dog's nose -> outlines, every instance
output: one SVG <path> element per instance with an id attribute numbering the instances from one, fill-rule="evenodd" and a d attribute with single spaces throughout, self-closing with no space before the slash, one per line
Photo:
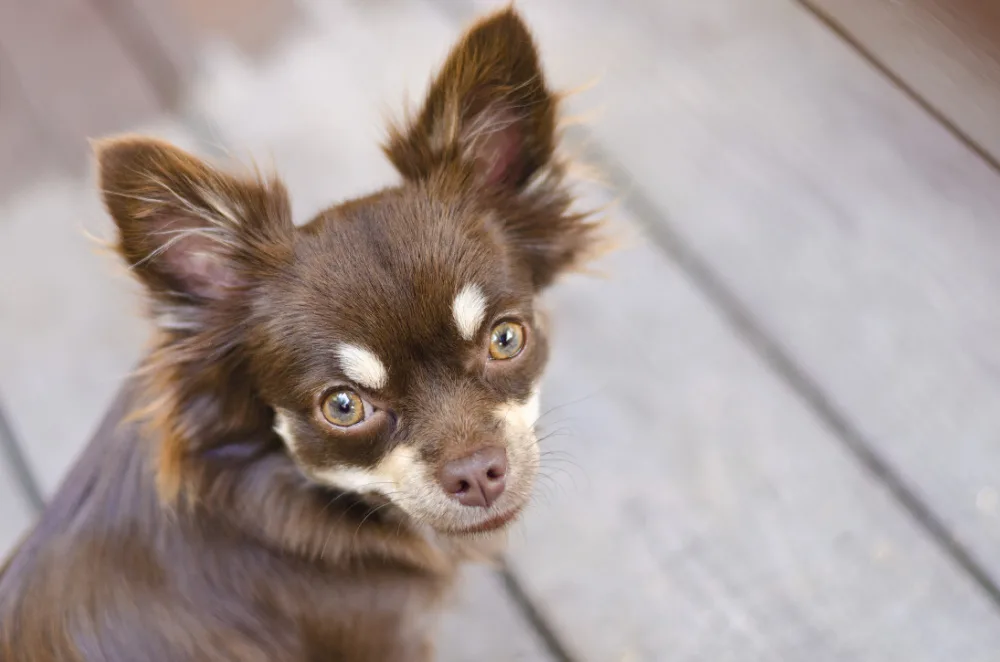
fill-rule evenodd
<path id="1" fill-rule="evenodd" d="M 463 505 L 487 508 L 505 491 L 505 476 L 507 469 L 507 458 L 505 450 L 497 447 L 486 447 L 466 456 L 449 462 L 442 467 L 439 473 L 439 480 L 446 493 L 455 498 Z"/>

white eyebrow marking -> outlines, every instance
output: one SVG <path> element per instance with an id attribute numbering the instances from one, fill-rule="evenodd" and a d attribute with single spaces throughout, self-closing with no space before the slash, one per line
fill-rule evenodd
<path id="1" fill-rule="evenodd" d="M 485 316 L 487 301 L 481 289 L 473 283 L 467 283 L 459 292 L 454 299 L 452 307 L 453 316 L 461 337 L 467 340 L 472 340 L 475 335 Z"/>
<path id="2" fill-rule="evenodd" d="M 340 360 L 343 371 L 351 380 L 362 386 L 373 389 L 383 388 L 388 382 L 388 370 L 379 358 L 371 351 L 363 347 L 347 343 L 341 343 L 337 349 L 337 354 Z"/>

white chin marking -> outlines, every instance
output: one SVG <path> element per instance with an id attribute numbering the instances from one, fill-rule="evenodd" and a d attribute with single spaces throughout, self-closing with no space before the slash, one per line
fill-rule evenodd
<path id="1" fill-rule="evenodd" d="M 415 452 L 408 446 L 400 446 L 389 452 L 374 468 L 348 467 L 333 467 L 312 472 L 313 478 L 327 486 L 361 494 L 376 493 L 389 496 L 397 492 L 400 484 L 409 476 L 420 470 Z"/>
<path id="2" fill-rule="evenodd" d="M 387 369 L 380 359 L 371 351 L 363 347 L 343 342 L 337 349 L 337 353 L 340 360 L 342 370 L 351 380 L 360 385 L 372 389 L 382 389 L 388 382 L 388 373 Z"/>
<path id="3" fill-rule="evenodd" d="M 487 301 L 482 291 L 477 285 L 470 283 L 463 286 L 453 301 L 452 309 L 454 320 L 462 338 L 466 340 L 473 340 L 485 316 Z"/>

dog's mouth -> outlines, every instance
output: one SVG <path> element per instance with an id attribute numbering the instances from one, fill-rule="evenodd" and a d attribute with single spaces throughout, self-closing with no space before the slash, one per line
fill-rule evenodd
<path id="1" fill-rule="evenodd" d="M 453 520 L 446 523 L 422 520 L 442 534 L 453 536 L 467 536 L 494 532 L 502 529 L 513 523 L 523 511 L 526 504 L 520 504 L 508 508 L 498 513 L 488 513 L 485 518 L 470 525 L 457 525 Z M 377 494 L 358 494 L 354 493 L 353 497 L 374 507 L 381 510 L 382 516 L 388 516 L 394 512 L 403 517 L 413 517 L 406 508 L 385 495 Z M 385 506 L 396 506 L 385 511 Z M 423 519 L 417 514 L 417 520 Z"/>
<path id="2" fill-rule="evenodd" d="M 516 507 L 504 512 L 493 515 L 486 519 L 469 527 L 451 529 L 446 532 L 451 535 L 471 535 L 492 532 L 503 528 L 509 525 L 518 517 L 522 510 L 522 507 Z"/>

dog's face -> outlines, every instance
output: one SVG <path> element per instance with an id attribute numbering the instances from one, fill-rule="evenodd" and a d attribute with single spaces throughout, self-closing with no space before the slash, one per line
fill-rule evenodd
<path id="1" fill-rule="evenodd" d="M 262 285 L 255 317 L 268 321 L 251 333 L 253 364 L 265 399 L 276 409 L 276 427 L 304 472 L 328 486 L 386 497 L 411 515 L 444 531 L 463 532 L 502 524 L 518 511 L 530 493 L 538 459 L 533 427 L 538 414 L 538 386 L 548 350 L 531 271 L 512 250 L 497 211 L 477 204 L 474 196 L 445 197 L 423 184 L 403 187 L 325 213 L 294 236 L 293 259 L 279 276 Z"/>
<path id="2" fill-rule="evenodd" d="M 556 104 L 543 79 L 532 40 L 517 15 L 508 9 L 475 25 L 453 50 L 418 116 L 405 127 L 392 130 L 385 151 L 404 178 L 401 185 L 330 209 L 300 228 L 293 228 L 283 187 L 276 180 L 242 179 L 223 174 L 170 145 L 142 139 L 118 139 L 100 145 L 99 157 L 105 201 L 119 228 L 121 253 L 150 291 L 154 315 L 164 333 L 158 358 L 169 432 L 164 458 L 194 456 L 255 421 L 272 425 L 303 474 L 319 485 L 390 502 L 416 520 L 444 533 L 463 534 L 492 530 L 510 521 L 529 499 L 539 459 L 534 427 L 538 414 L 539 384 L 548 351 L 544 320 L 535 300 L 559 273 L 577 264 L 593 243 L 593 225 L 572 211 L 555 150 Z"/>

